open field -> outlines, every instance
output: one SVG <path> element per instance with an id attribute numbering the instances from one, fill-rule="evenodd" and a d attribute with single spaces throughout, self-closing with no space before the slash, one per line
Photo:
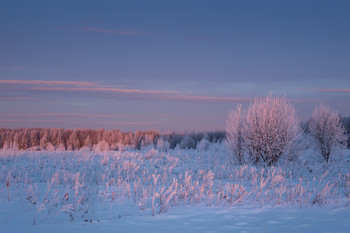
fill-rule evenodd
<path id="1" fill-rule="evenodd" d="M 140 151 L 106 152 L 97 153 L 88 151 L 58 152 L 0 151 L 0 223 L 5 232 L 46 230 L 54 226 L 62 230 L 86 229 L 92 231 L 98 226 L 107 231 L 116 228 L 122 231 L 137 231 L 144 229 L 161 232 L 166 229 L 191 232 L 196 231 L 229 231 L 233 229 L 245 231 L 284 231 L 288 226 L 291 231 L 308 231 L 312 229 L 327 232 L 346 232 L 345 219 L 349 215 L 350 191 L 350 151 L 334 156 L 329 163 L 325 163 L 320 156 L 308 151 L 295 161 L 280 160 L 275 167 L 246 165 L 238 166 L 231 163 L 224 145 L 214 144 L 207 151 L 189 150 L 172 150 L 164 152 L 153 149 Z M 318 228 L 312 227 L 321 224 Z"/>

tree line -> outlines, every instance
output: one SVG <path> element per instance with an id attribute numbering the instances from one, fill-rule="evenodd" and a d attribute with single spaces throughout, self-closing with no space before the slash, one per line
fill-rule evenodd
<path id="1" fill-rule="evenodd" d="M 0 128 L 0 149 L 37 150 L 89 150 L 106 151 L 111 150 L 113 151 L 131 149 L 138 150 L 148 147 L 154 147 L 164 150 L 173 149 L 177 147 L 184 149 L 195 149 L 200 142 L 205 145 L 212 143 L 222 142 L 225 138 L 225 131 L 205 132 L 195 132 L 182 134 L 178 134 L 174 132 L 161 134 L 157 131 L 147 131 L 125 132 L 118 130 L 92 129 L 82 129 L 78 128 L 74 129 L 48 128 L 22 128 L 14 129 Z"/>

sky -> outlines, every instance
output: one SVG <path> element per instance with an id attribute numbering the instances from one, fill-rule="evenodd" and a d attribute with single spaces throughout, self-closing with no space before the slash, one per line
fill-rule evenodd
<path id="1" fill-rule="evenodd" d="M 32 1 L 0 0 L 0 127 L 12 128 L 27 127 L 86 128 L 120 129 L 124 131 L 147 130 L 186 132 L 224 129 L 228 111 L 238 104 L 247 105 L 256 98 L 265 97 L 270 94 L 274 96 L 286 96 L 295 107 L 302 122 L 309 119 L 315 106 L 325 103 L 345 116 L 350 116 L 350 1 L 288 1 L 250 1 L 210 1 L 206 0 L 148 1 L 77 1 Z"/>

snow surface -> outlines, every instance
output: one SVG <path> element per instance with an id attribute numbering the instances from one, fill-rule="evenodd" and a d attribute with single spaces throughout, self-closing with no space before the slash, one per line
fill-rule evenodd
<path id="1" fill-rule="evenodd" d="M 244 207 L 225 208 L 219 207 L 209 207 L 200 205 L 198 206 L 176 207 L 171 209 L 166 213 L 154 216 L 148 215 L 141 215 L 123 210 L 118 210 L 122 217 L 117 216 L 96 222 L 89 223 L 73 222 L 49 223 L 44 222 L 33 226 L 28 219 L 32 220 L 32 216 L 26 216 L 19 212 L 13 216 L 17 220 L 10 223 L 4 223 L 2 218 L 0 226 L 1 232 L 7 233 L 30 232 L 45 232 L 56 233 L 85 232 L 83 233 L 96 232 L 102 233 L 107 232 L 170 232 L 243 232 L 322 232 L 349 232 L 350 228 L 349 224 L 350 208 L 346 207 L 306 208 L 308 209 L 277 207 L 266 207 L 262 208 Z M 109 210 L 106 210 L 104 214 L 108 215 Z"/>
<path id="2" fill-rule="evenodd" d="M 294 161 L 281 160 L 275 167 L 254 166 L 250 165 L 238 166 L 231 163 L 224 145 L 213 145 L 207 151 L 187 150 L 172 150 L 166 153 L 152 149 L 143 151 L 109 152 L 94 153 L 85 151 L 69 152 L 0 151 L 0 226 L 1 232 L 113 232 L 350 232 L 349 218 L 350 214 L 350 151 L 340 154 L 334 155 L 329 163 L 325 163 L 321 156 L 311 151 L 307 151 L 299 158 Z"/>

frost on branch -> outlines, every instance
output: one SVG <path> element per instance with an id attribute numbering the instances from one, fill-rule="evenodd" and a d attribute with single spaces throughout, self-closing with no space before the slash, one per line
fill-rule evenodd
<path id="1" fill-rule="evenodd" d="M 242 111 L 241 105 L 238 105 L 235 111 L 230 111 L 228 115 L 228 119 L 226 122 L 226 143 L 230 151 L 234 156 L 237 161 L 241 164 L 243 163 L 244 157 L 243 144 L 242 131 L 244 120 L 244 115 Z"/>
<path id="2" fill-rule="evenodd" d="M 283 98 L 269 96 L 265 99 L 257 99 L 252 103 L 248 109 L 245 121 L 242 130 L 243 139 L 247 152 L 253 161 L 256 163 L 262 160 L 269 165 L 274 165 L 278 160 L 278 159 L 284 155 L 294 155 L 297 153 L 296 149 L 299 148 L 298 143 L 301 133 L 300 124 L 295 112 L 294 107 L 289 103 L 285 97 Z"/>
<path id="3" fill-rule="evenodd" d="M 312 117 L 309 124 L 309 133 L 311 137 L 313 144 L 314 148 L 320 152 L 325 160 L 329 161 L 330 154 L 335 150 L 342 148 L 346 143 L 347 139 L 347 135 L 345 133 L 345 129 L 342 124 L 340 117 L 337 111 L 331 110 L 328 106 L 320 105 L 313 111 Z"/>

